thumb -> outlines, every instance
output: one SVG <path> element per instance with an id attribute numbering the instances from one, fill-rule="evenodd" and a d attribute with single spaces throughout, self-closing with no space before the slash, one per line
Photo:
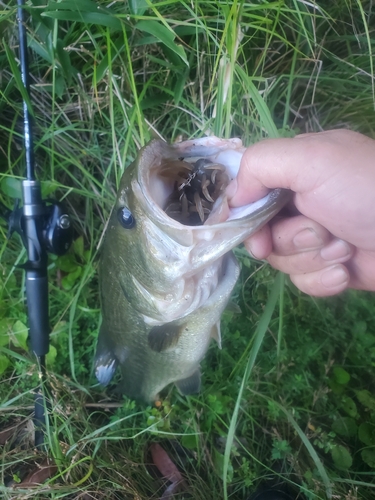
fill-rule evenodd
<path id="1" fill-rule="evenodd" d="M 320 134 L 305 134 L 299 138 L 266 139 L 247 148 L 243 155 L 237 177 L 228 187 L 227 193 L 230 206 L 235 207 L 245 205 L 265 196 L 270 189 L 277 188 L 291 189 L 296 192 L 302 192 L 310 188 L 316 177 L 311 174 L 308 179 L 301 173 L 306 162 L 312 159 L 316 160 L 316 147 L 315 140 L 311 140 L 313 135 L 315 137 Z"/>

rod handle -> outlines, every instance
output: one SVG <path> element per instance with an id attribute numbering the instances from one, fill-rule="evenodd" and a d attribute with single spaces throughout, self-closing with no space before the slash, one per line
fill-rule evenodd
<path id="1" fill-rule="evenodd" d="M 40 272 L 33 270 L 26 270 L 26 288 L 27 304 L 29 319 L 29 324 L 31 347 L 34 352 L 37 356 L 43 356 L 47 354 L 49 350 L 49 325 L 48 302 L 48 282 L 47 275 L 41 275 Z"/>

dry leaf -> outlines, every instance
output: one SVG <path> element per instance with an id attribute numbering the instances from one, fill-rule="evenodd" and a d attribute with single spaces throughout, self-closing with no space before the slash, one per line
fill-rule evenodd
<path id="1" fill-rule="evenodd" d="M 151 454 L 153 462 L 160 472 L 164 478 L 168 480 L 172 483 L 165 491 L 160 500 L 170 500 L 176 492 L 182 488 L 186 487 L 182 476 L 180 472 L 165 450 L 157 443 L 153 443 L 150 447 Z"/>
<path id="2" fill-rule="evenodd" d="M 174 463 L 169 457 L 166 451 L 157 443 L 153 443 L 150 448 L 152 458 L 153 462 L 156 466 L 162 475 L 171 482 L 177 482 L 182 480 L 181 474 Z"/>
<path id="3" fill-rule="evenodd" d="M 36 463 L 36 468 L 27 475 L 17 486 L 20 487 L 27 487 L 40 485 L 53 476 L 57 471 L 57 466 L 51 462 L 46 459 L 40 465 Z"/>
<path id="4" fill-rule="evenodd" d="M 12 437 L 17 430 L 19 426 L 19 424 L 16 424 L 2 431 L 0 431 L 0 445 L 5 445 L 9 438 Z"/>
<path id="5" fill-rule="evenodd" d="M 32 419 L 26 419 L 16 423 L 1 431 L 0 432 L 0 445 L 5 445 L 7 441 L 13 438 L 13 444 L 18 443 L 22 441 L 29 440 L 33 431 L 33 426 Z"/>

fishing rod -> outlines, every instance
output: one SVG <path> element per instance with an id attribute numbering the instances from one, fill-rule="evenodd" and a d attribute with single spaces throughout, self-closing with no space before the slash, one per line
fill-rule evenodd
<path id="1" fill-rule="evenodd" d="M 49 350 L 49 334 L 48 277 L 47 273 L 48 257 L 47 252 L 62 256 L 69 248 L 72 241 L 72 230 L 70 218 L 63 206 L 54 200 L 42 200 L 41 183 L 37 180 L 35 172 L 33 132 L 33 119 L 27 101 L 23 98 L 23 124 L 24 146 L 26 169 L 26 178 L 22 182 L 22 207 L 19 207 L 19 200 L 17 200 L 13 211 L 6 210 L 5 214 L 8 224 L 8 236 L 15 232 L 20 235 L 27 253 L 27 261 L 20 266 L 25 270 L 25 278 L 30 346 L 37 359 L 39 385 L 35 392 L 35 447 L 41 447 L 44 442 L 44 432 L 46 421 L 45 409 L 47 404 L 43 387 L 46 379 L 45 364 L 45 357 Z M 17 20 L 19 32 L 19 57 L 22 82 L 30 103 L 30 93 L 27 38 L 25 19 L 25 0 L 17 0 Z"/>

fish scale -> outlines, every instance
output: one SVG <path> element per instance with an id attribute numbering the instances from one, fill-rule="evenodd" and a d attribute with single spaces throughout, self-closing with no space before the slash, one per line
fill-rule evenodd
<path id="1" fill-rule="evenodd" d="M 191 226 L 172 219 L 163 209 L 176 186 L 173 170 L 166 175 L 165 163 L 176 163 L 177 176 L 179 159 L 193 163 L 200 157 L 226 167 L 228 183 L 233 177 L 233 171 L 237 169 L 244 149 L 239 139 L 224 140 L 210 137 L 171 145 L 155 139 L 141 149 L 135 161 L 124 172 L 102 246 L 99 270 L 101 296 L 102 318 L 94 364 L 97 378 L 104 386 L 109 383 L 118 367 L 121 371 L 120 390 L 132 398 L 152 402 L 166 386 L 174 382 L 182 394 L 190 394 L 199 391 L 201 383 L 200 364 L 213 337 L 220 343 L 220 318 L 229 300 L 239 274 L 239 266 L 231 250 L 264 225 L 290 200 L 290 193 L 284 190 L 275 190 L 262 200 L 245 209 L 233 218 L 225 196 L 225 189 L 219 189 L 205 224 Z"/>

